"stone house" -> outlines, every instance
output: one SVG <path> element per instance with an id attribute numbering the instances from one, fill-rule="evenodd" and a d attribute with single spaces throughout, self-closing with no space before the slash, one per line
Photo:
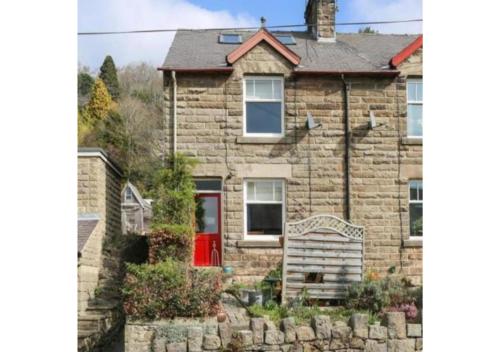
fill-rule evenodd
<path id="1" fill-rule="evenodd" d="M 152 217 L 152 208 L 150 199 L 144 199 L 136 187 L 131 183 L 128 180 L 121 192 L 121 203 L 122 225 L 122 234 L 134 233 L 142 235 L 145 235 L 149 230 L 150 221 Z"/>
<path id="2" fill-rule="evenodd" d="M 364 270 L 385 273 L 392 268 L 420 284 L 422 275 L 422 218 L 423 196 L 422 173 L 422 66 L 423 41 L 420 35 L 357 34 L 335 33 L 335 0 L 308 0 L 305 11 L 306 31 L 272 32 L 264 27 L 257 31 L 179 30 L 163 64 L 165 109 L 167 125 L 165 133 L 169 152 L 180 152 L 197 158 L 200 162 L 195 171 L 198 198 L 202 200 L 204 218 L 197 227 L 195 265 L 231 265 L 238 280 L 251 281 L 261 278 L 280 262 L 283 253 L 278 239 L 283 233 L 283 223 L 300 220 L 315 214 L 332 214 L 365 228 Z"/>

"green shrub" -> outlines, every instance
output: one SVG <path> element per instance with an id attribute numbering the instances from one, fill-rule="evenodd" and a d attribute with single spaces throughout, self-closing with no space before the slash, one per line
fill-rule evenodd
<path id="1" fill-rule="evenodd" d="M 124 309 L 127 315 L 133 319 L 142 319 L 146 320 L 163 319 L 178 317 L 202 317 L 215 314 L 218 308 L 217 304 L 220 298 L 222 285 L 220 273 L 210 270 L 196 270 L 183 263 L 171 259 L 167 259 L 159 264 L 127 264 L 127 273 L 125 278 L 123 291 L 124 299 Z"/>
<path id="2" fill-rule="evenodd" d="M 153 204 L 153 223 L 158 224 L 187 225 L 192 226 L 194 223 L 195 201 L 195 185 L 192 176 L 192 169 L 197 164 L 195 160 L 178 153 L 176 155 L 169 158 L 170 167 L 161 169 L 157 171 L 154 177 L 154 195 L 155 201 Z"/>
<path id="3" fill-rule="evenodd" d="M 192 226 L 182 225 L 166 225 L 160 226 L 156 225 L 152 230 L 150 235 L 148 236 L 149 254 L 149 264 L 155 264 L 170 258 L 187 263 L 191 263 L 193 250 L 193 246 L 194 232 Z"/>
<path id="4" fill-rule="evenodd" d="M 385 307 L 398 307 L 404 305 L 408 305 L 420 303 L 420 309 L 422 300 L 421 295 L 422 290 L 411 286 L 407 279 L 392 276 L 388 276 L 381 280 L 373 280 L 367 279 L 362 282 L 353 284 L 349 287 L 346 302 L 346 307 L 354 309 L 367 310 L 376 313 L 381 313 Z"/>

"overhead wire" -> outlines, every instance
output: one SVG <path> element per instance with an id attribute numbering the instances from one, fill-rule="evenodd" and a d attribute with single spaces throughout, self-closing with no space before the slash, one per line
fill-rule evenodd
<path id="1" fill-rule="evenodd" d="M 157 33 L 166 32 L 175 32 L 180 30 L 185 31 L 217 31 L 240 30 L 256 30 L 261 28 L 260 26 L 258 27 L 234 27 L 212 28 L 197 28 L 199 29 L 191 28 L 185 29 L 181 28 L 173 29 L 155 29 L 137 30 L 115 31 L 107 31 L 85 32 L 78 32 L 77 34 L 82 36 L 91 35 L 102 35 L 125 34 Z M 408 19 L 406 20 L 376 21 L 360 22 L 343 22 L 335 23 L 335 26 L 366 25 L 387 24 L 418 22 L 422 22 L 424 19 Z M 316 26 L 313 24 L 306 24 L 282 25 L 266 26 L 267 29 L 288 28 L 307 27 Z"/>

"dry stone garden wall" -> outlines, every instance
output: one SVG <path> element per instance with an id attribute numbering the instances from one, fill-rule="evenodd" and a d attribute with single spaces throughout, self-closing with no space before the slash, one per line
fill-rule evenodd
<path id="1" fill-rule="evenodd" d="M 248 326 L 233 326 L 228 323 L 218 323 L 214 320 L 176 320 L 150 323 L 128 322 L 125 329 L 125 352 L 194 352 L 217 351 L 269 351 L 292 352 L 336 351 L 349 352 L 359 351 L 374 352 L 405 352 L 422 351 L 422 325 L 407 323 L 403 312 L 388 312 L 380 324 L 369 325 L 367 314 L 353 314 L 348 323 L 338 321 L 332 322 L 329 316 L 323 315 L 314 316 L 308 326 L 297 326 L 291 317 L 283 319 L 278 326 L 263 318 L 252 318 Z"/>

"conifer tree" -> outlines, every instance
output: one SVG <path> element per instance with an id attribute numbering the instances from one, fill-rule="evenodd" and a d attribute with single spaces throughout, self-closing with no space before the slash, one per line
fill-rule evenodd
<path id="1" fill-rule="evenodd" d="M 108 116 L 109 112 L 115 108 L 115 104 L 112 99 L 108 91 L 104 82 L 100 78 L 96 79 L 96 80 L 91 92 L 91 96 L 89 101 L 85 109 L 86 114 L 85 114 L 87 122 L 94 127 L 97 122 L 102 121 Z"/>
<path id="2" fill-rule="evenodd" d="M 113 60 L 111 56 L 107 55 L 101 67 L 100 68 L 100 72 L 99 76 L 104 82 L 113 100 L 117 100 L 120 94 L 120 89 L 117 74 L 116 68 Z"/>

